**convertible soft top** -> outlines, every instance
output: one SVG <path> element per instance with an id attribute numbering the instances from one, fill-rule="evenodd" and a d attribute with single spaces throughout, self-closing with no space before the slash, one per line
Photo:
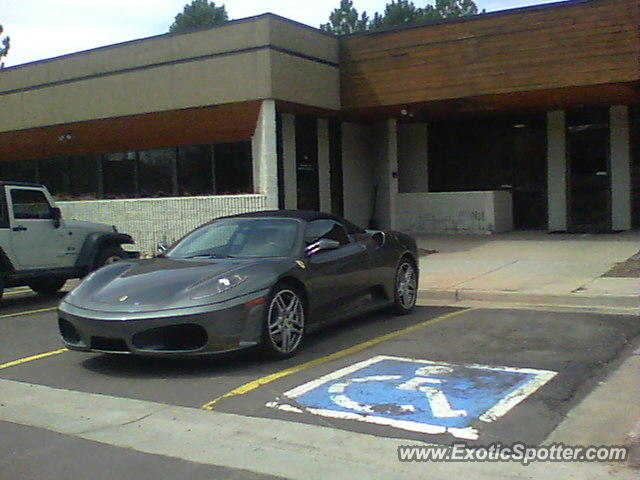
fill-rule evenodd
<path id="1" fill-rule="evenodd" d="M 329 213 L 306 210 L 267 210 L 265 211 L 259 211 L 229 216 L 222 218 L 238 218 L 247 217 L 262 218 L 266 217 L 283 218 L 294 218 L 309 222 L 317 220 L 333 220 L 343 224 L 346 229 L 348 234 L 366 233 L 363 229 L 343 218 Z"/>

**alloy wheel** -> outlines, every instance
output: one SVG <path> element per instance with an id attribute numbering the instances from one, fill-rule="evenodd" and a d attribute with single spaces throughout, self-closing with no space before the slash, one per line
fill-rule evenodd
<path id="1" fill-rule="evenodd" d="M 268 332 L 269 338 L 272 344 L 277 351 L 283 354 L 289 354 L 296 350 L 301 343 L 304 332 L 304 308 L 302 302 L 296 293 L 289 289 L 283 289 L 276 292 L 271 301 L 268 313 Z"/>
<path id="2" fill-rule="evenodd" d="M 415 269 L 412 264 L 408 262 L 404 262 L 399 266 L 396 283 L 396 290 L 398 302 L 399 302 L 401 307 L 406 310 L 410 310 L 415 305 L 417 293 L 417 282 Z"/>

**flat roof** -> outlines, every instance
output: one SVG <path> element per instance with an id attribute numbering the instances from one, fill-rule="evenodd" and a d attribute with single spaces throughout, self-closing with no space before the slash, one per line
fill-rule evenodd
<path id="1" fill-rule="evenodd" d="M 266 17 L 270 17 L 332 37 L 341 37 L 374 35 L 436 25 L 471 21 L 484 18 L 521 13 L 531 11 L 553 8 L 561 8 L 573 5 L 601 1 L 599 0 L 559 0 L 552 2 L 538 5 L 534 5 L 477 14 L 463 17 L 432 21 L 418 22 L 406 25 L 382 28 L 370 31 L 357 32 L 345 35 L 336 35 L 318 28 L 270 12 L 243 18 L 231 20 L 222 24 L 210 27 L 198 28 L 188 32 L 178 33 L 169 32 L 125 41 L 42 59 L 6 67 L 1 71 L 10 71 L 23 67 L 48 62 L 97 51 L 115 48 L 165 37 L 180 35 L 186 35 L 240 23 L 252 22 Z"/>
<path id="2" fill-rule="evenodd" d="M 267 12 L 262 14 L 231 20 L 219 25 L 208 27 L 197 28 L 187 32 L 173 33 L 169 32 L 125 41 L 92 48 L 32 61 L 10 66 L 7 66 L 0 70 L 0 74 L 4 71 L 9 71 L 28 66 L 40 64 L 67 58 L 78 55 L 86 54 L 98 51 L 106 50 L 163 38 L 193 34 L 209 30 L 211 30 L 235 24 L 254 22 L 267 17 L 275 18 L 281 21 L 331 37 L 335 37 L 335 35 L 320 29 L 270 12 Z"/>
<path id="3" fill-rule="evenodd" d="M 343 35 L 344 37 L 363 36 L 376 35 L 386 33 L 440 25 L 473 21 L 483 19 L 542 10 L 558 8 L 563 8 L 580 4 L 598 2 L 602 0 L 558 0 L 547 3 L 488 12 L 460 17 L 437 20 L 433 20 L 421 21 L 405 25 L 385 27 L 380 29 L 364 31 Z"/>

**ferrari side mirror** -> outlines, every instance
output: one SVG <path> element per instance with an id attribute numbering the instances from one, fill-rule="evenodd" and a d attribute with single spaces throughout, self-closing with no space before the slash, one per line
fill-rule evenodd
<path id="1" fill-rule="evenodd" d="M 332 250 L 338 249 L 341 245 L 338 241 L 326 238 L 322 238 L 307 246 L 305 250 L 306 254 L 310 256 L 323 251 Z"/>
<path id="2" fill-rule="evenodd" d="M 378 231 L 374 233 L 373 233 L 371 237 L 378 245 L 380 247 L 384 246 L 386 242 L 386 234 L 382 231 Z"/>

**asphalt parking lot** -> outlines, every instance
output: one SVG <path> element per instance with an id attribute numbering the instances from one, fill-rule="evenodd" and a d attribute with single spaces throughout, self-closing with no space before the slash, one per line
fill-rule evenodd
<path id="1" fill-rule="evenodd" d="M 640 324 L 635 317 L 583 313 L 518 310 L 466 309 L 446 307 L 419 307 L 410 315 L 398 317 L 381 312 L 348 321 L 311 335 L 299 356 L 282 361 L 266 361 L 256 353 L 198 359 L 151 359 L 61 351 L 55 308 L 58 299 L 42 299 L 27 292 L 6 295 L 0 316 L 3 327 L 0 352 L 0 379 L 70 390 L 257 417 L 277 419 L 375 435 L 445 444 L 462 439 L 486 444 L 491 442 L 539 444 L 569 412 L 639 341 Z M 0 436 L 25 437 L 25 448 L 35 452 L 23 458 L 23 462 L 39 462 L 36 438 L 51 436 L 50 432 L 0 422 Z M 16 459 L 6 443 L 0 443 L 1 457 Z"/>

